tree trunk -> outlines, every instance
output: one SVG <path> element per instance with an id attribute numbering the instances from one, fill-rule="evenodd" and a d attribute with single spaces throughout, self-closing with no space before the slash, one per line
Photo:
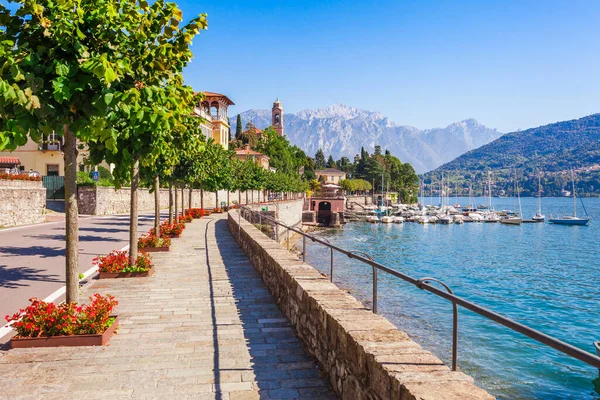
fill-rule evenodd
<path id="1" fill-rule="evenodd" d="M 158 174 L 156 175 L 155 176 L 154 182 L 155 200 L 155 220 L 154 224 L 155 230 L 157 237 L 160 237 L 160 179 Z"/>
<path id="2" fill-rule="evenodd" d="M 139 156 L 135 156 L 134 161 L 131 167 L 131 175 L 130 220 L 130 240 L 129 257 L 130 265 L 136 265 L 138 250 L 137 242 L 138 224 L 138 204 L 137 204 L 139 180 Z"/>
<path id="3" fill-rule="evenodd" d="M 181 190 L 181 212 L 182 216 L 185 216 L 185 202 L 184 189 L 184 185 L 182 185 Z"/>
<path id="4" fill-rule="evenodd" d="M 193 189 L 193 185 L 191 185 L 189 191 L 189 196 L 188 201 L 189 209 L 191 210 L 193 208 L 192 205 L 193 204 L 192 201 Z"/>
<path id="5" fill-rule="evenodd" d="M 178 196 L 177 183 L 175 183 L 174 188 L 174 211 L 175 223 L 177 223 L 179 222 L 178 215 Z"/>
<path id="6" fill-rule="evenodd" d="M 218 195 L 218 191 L 219 190 L 215 191 L 215 208 L 219 208 Z"/>
<path id="7" fill-rule="evenodd" d="M 248 203 L 248 192 L 246 189 L 245 193 L 246 201 L 246 206 Z"/>
<path id="8" fill-rule="evenodd" d="M 238 189 L 238 204 L 240 207 L 242 203 L 241 190 Z"/>
<path id="9" fill-rule="evenodd" d="M 169 182 L 169 224 L 172 224 L 173 222 L 173 182 L 171 179 Z"/>
<path id="10" fill-rule="evenodd" d="M 76 178 L 77 172 L 77 154 L 76 137 L 66 124 L 63 131 L 64 137 L 64 175 L 65 205 L 66 223 L 65 227 L 66 241 L 66 302 L 78 302 L 79 272 L 78 219 L 77 188 Z"/>
<path id="11" fill-rule="evenodd" d="M 251 192 L 251 202 L 254 203 L 254 188 Z"/>
<path id="12" fill-rule="evenodd" d="M 201 199 L 201 209 L 205 210 L 204 209 L 204 194 L 202 185 L 200 189 Z"/>

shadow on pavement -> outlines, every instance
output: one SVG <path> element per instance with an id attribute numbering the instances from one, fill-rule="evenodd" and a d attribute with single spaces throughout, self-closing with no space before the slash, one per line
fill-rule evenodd
<path id="1" fill-rule="evenodd" d="M 94 241 L 103 242 L 119 242 L 123 240 L 121 239 L 108 236 L 81 235 L 80 234 L 79 239 L 80 242 L 96 242 Z M 53 240 L 63 242 L 67 241 L 64 234 L 61 235 L 59 234 L 54 235 L 48 234 L 41 234 L 37 235 L 27 235 L 23 237 L 26 237 L 41 240 Z"/>
<path id="2" fill-rule="evenodd" d="M 3 254 L 15 256 L 40 256 L 43 258 L 61 257 L 65 255 L 65 247 L 32 246 L 28 247 L 20 247 L 7 246 L 0 248 L 0 254 Z"/>
<path id="3" fill-rule="evenodd" d="M 232 296 L 234 297 L 243 328 L 247 346 L 253 365 L 251 369 L 255 375 L 261 398 L 294 399 L 308 398 L 329 399 L 336 399 L 327 380 L 321 377 L 315 360 L 309 356 L 293 330 L 289 321 L 282 314 L 258 273 L 250 263 L 248 258 L 239 247 L 229 232 L 227 219 L 215 220 L 217 245 L 221 254 L 227 277 L 232 286 Z M 219 383 L 218 354 L 215 350 L 215 383 Z M 218 349 L 217 322 L 213 319 L 215 349 Z M 213 283 L 211 278 L 211 301 L 213 301 Z M 210 277 L 211 265 L 208 263 Z M 212 306 L 214 316 L 214 302 Z"/>
<path id="4" fill-rule="evenodd" d="M 4 265 L 0 265 L 0 288 L 8 288 L 12 289 L 21 287 L 30 286 L 30 285 L 27 281 L 61 282 L 65 282 L 57 275 L 53 274 L 49 274 L 42 270 L 28 267 L 20 267 L 8 268 Z"/>

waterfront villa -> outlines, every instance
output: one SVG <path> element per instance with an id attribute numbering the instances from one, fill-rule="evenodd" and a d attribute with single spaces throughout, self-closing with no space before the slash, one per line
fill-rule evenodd
<path id="1" fill-rule="evenodd" d="M 220 144 L 223 148 L 228 149 L 229 145 L 229 129 L 230 129 L 228 113 L 228 106 L 235 104 L 229 97 L 223 94 L 205 91 L 205 100 L 203 101 L 194 108 L 194 114 L 204 118 L 206 122 L 201 124 L 202 132 L 207 139 L 212 137 L 215 143 Z"/>
<path id="2" fill-rule="evenodd" d="M 339 185 L 340 181 L 346 179 L 346 173 L 340 170 L 332 168 L 328 168 L 323 170 L 316 170 L 315 173 L 316 178 L 318 179 L 321 177 L 323 177 L 324 182 L 329 184 L 333 183 L 334 184 Z"/>
<path id="3" fill-rule="evenodd" d="M 240 161 L 252 160 L 260 166 L 266 170 L 275 170 L 270 168 L 269 164 L 270 158 L 264 154 L 251 149 L 249 144 L 246 144 L 244 148 L 237 149 L 235 150 L 237 159 L 242 160 Z"/>

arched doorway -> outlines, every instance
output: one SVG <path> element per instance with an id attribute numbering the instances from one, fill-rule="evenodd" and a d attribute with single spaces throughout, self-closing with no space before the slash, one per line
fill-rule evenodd
<path id="1" fill-rule="evenodd" d="M 317 221 L 319 224 L 323 224 L 329 226 L 331 222 L 332 213 L 331 212 L 331 203 L 327 201 L 321 201 L 318 206 Z"/>

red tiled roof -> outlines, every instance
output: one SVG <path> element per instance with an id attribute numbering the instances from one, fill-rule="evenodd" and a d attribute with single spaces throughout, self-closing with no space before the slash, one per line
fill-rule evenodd
<path id="1" fill-rule="evenodd" d="M 269 158 L 269 157 L 262 153 L 249 149 L 242 148 L 242 149 L 235 149 L 236 155 L 253 155 L 261 157 Z"/>
<path id="2" fill-rule="evenodd" d="M 235 103 L 225 95 L 223 94 L 213 92 L 205 91 L 203 92 L 207 98 L 210 97 L 221 97 L 225 99 L 228 103 L 230 105 L 234 105 Z"/>
<path id="3" fill-rule="evenodd" d="M 19 159 L 16 157 L 0 156 L 0 164 L 14 164 L 19 165 L 21 164 Z"/>

